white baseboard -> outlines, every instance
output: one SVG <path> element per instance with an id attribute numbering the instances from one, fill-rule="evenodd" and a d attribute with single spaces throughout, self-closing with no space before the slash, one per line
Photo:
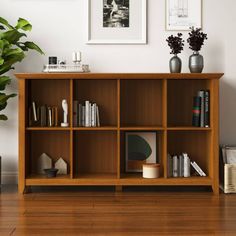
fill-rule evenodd
<path id="1" fill-rule="evenodd" d="M 4 172 L 3 170 L 2 175 L 2 184 L 17 184 L 18 182 L 18 172 Z"/>

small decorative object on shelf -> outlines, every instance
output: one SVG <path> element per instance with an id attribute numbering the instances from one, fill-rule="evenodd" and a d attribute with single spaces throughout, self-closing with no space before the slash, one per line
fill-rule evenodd
<path id="1" fill-rule="evenodd" d="M 182 33 L 178 33 L 177 36 L 172 36 L 174 35 L 169 36 L 166 41 L 168 42 L 168 46 L 169 46 L 171 50 L 170 54 L 174 54 L 174 55 L 170 60 L 169 65 L 171 74 L 172 73 L 179 73 L 181 72 L 182 64 L 181 59 L 176 55 L 182 52 L 184 44 L 184 40 L 182 38 Z"/>
<path id="2" fill-rule="evenodd" d="M 160 176 L 160 164 L 143 164 L 143 178 L 159 178 Z"/>
<path id="3" fill-rule="evenodd" d="M 207 40 L 207 34 L 203 33 L 201 30 L 201 28 L 197 28 L 191 27 L 191 31 L 189 34 L 189 38 L 187 39 L 187 43 L 188 41 L 190 47 L 188 47 L 194 51 L 192 55 L 189 58 L 189 68 L 191 73 L 201 73 L 204 67 L 204 61 L 203 56 L 199 54 L 199 52 L 204 44 L 204 41 Z"/>
<path id="4" fill-rule="evenodd" d="M 49 57 L 49 63 L 48 65 L 44 65 L 43 72 L 52 73 L 59 72 L 64 73 L 68 72 L 75 73 L 83 72 L 85 73 L 90 72 L 89 65 L 87 65 L 81 64 L 81 60 L 82 56 L 81 57 L 81 52 L 73 52 L 72 55 L 72 60 L 74 64 L 72 65 L 67 65 L 65 60 L 57 60 L 57 57 Z"/>
<path id="5" fill-rule="evenodd" d="M 55 168 L 58 169 L 58 173 L 56 174 L 61 175 L 66 175 L 68 173 L 67 166 L 68 166 L 67 163 L 62 159 L 64 158 L 59 158 L 55 163 Z"/>
<path id="6" fill-rule="evenodd" d="M 69 126 L 68 119 L 68 104 L 66 99 L 63 99 L 62 102 L 62 106 L 64 114 L 63 115 L 63 123 L 61 123 L 61 127 L 67 127 Z"/>
<path id="7" fill-rule="evenodd" d="M 55 178 L 57 174 L 58 170 L 59 169 L 54 168 L 50 168 L 48 169 L 44 169 L 45 175 L 46 173 L 47 178 Z"/>
<path id="8" fill-rule="evenodd" d="M 44 169 L 48 169 L 52 168 L 52 161 L 51 157 L 49 157 L 46 153 L 42 153 L 42 155 L 38 158 L 37 169 L 37 173 L 40 174 L 44 174 Z"/>

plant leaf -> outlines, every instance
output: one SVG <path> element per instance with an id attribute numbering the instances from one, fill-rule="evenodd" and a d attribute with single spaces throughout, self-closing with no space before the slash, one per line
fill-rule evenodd
<path id="1" fill-rule="evenodd" d="M 16 42 L 18 42 L 20 38 L 24 36 L 26 37 L 27 35 L 23 33 L 18 32 L 16 29 L 11 29 L 13 30 L 10 30 L 1 34 L 0 33 L 0 38 L 3 39 L 7 40 L 10 44 L 16 44 Z"/>
<path id="2" fill-rule="evenodd" d="M 1 116 L 0 114 L 0 120 L 6 121 L 7 120 L 8 120 L 7 116 L 2 114 Z"/>
<path id="3" fill-rule="evenodd" d="M 12 48 L 4 50 L 4 57 L 8 57 L 12 55 L 20 54 L 24 51 L 20 48 L 17 48 L 11 49 Z"/>
<path id="4" fill-rule="evenodd" d="M 38 47 L 35 43 L 27 41 L 27 42 L 24 43 L 24 44 L 27 48 L 32 49 L 37 51 L 41 54 L 45 54 L 44 53 L 39 47 L 39 45 Z"/>
<path id="5" fill-rule="evenodd" d="M 4 61 L 4 59 L 0 57 L 0 66 L 3 65 Z"/>
<path id="6" fill-rule="evenodd" d="M 6 85 L 10 84 L 11 80 L 11 78 L 7 76 L 1 76 L 0 79 L 0 91 L 5 90 L 6 86 Z"/>
<path id="7" fill-rule="evenodd" d="M 20 18 L 19 17 L 18 22 L 15 28 L 17 29 L 21 29 L 25 31 L 31 31 L 32 27 L 32 25 L 26 20 L 22 18 Z"/>
<path id="8" fill-rule="evenodd" d="M 8 21 L 1 17 L 0 18 L 0 23 L 6 26 L 10 29 L 14 29 L 14 27 L 9 24 Z"/>
<path id="9" fill-rule="evenodd" d="M 7 95 L 3 93 L 0 93 L 0 106 L 3 106 L 5 105 L 8 99 L 16 96 L 16 94 L 13 94 Z M 0 108 L 1 111 L 1 107 Z"/>
<path id="10" fill-rule="evenodd" d="M 5 30 L 5 27 L 2 25 L 0 25 L 0 30 Z"/>

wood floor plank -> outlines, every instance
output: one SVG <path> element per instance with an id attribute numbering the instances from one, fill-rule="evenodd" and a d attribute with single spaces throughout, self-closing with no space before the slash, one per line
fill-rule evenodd
<path id="1" fill-rule="evenodd" d="M 209 192 L 117 192 L 110 191 L 100 192 L 94 191 L 90 192 L 78 191 L 59 191 L 35 192 L 25 195 L 18 195 L 16 188 L 13 190 L 6 188 L 0 195 L 0 235 L 58 235 L 140 235 L 228 235 L 236 235 L 236 195 L 224 195 L 216 196 Z"/>

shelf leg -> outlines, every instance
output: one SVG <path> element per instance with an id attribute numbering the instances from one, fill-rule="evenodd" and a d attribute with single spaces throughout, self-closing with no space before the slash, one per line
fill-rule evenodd
<path id="1" fill-rule="evenodd" d="M 212 185 L 212 188 L 214 195 L 219 195 L 219 187 L 216 183 L 215 185 Z"/>
<path id="2" fill-rule="evenodd" d="M 123 188 L 123 187 L 119 185 L 120 186 L 115 186 L 116 193 L 117 192 L 122 192 Z"/>

